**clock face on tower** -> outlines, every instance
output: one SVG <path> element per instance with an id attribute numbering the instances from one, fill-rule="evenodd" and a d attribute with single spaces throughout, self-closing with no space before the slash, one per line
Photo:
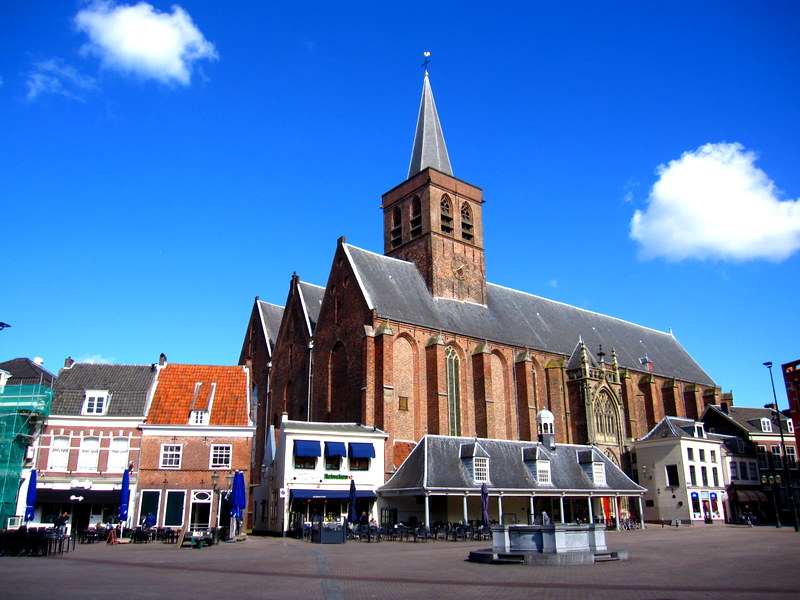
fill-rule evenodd
<path id="1" fill-rule="evenodd" d="M 465 280 L 469 273 L 469 265 L 463 258 L 457 257 L 452 258 L 452 270 L 455 277 L 460 280 Z"/>

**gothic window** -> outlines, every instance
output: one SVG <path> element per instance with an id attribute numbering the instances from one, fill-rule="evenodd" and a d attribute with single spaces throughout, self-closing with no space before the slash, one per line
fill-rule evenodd
<path id="1" fill-rule="evenodd" d="M 446 234 L 452 234 L 453 230 L 453 220 L 451 200 L 446 194 L 442 196 L 440 204 L 441 222 L 441 231 Z"/>
<path id="2" fill-rule="evenodd" d="M 456 352 L 451 346 L 445 349 L 447 389 L 448 409 L 449 435 L 454 436 L 461 436 L 460 408 L 460 361 Z"/>
<path id="3" fill-rule="evenodd" d="M 391 244 L 394 249 L 402 243 L 402 215 L 400 207 L 395 207 L 392 214 Z"/>
<path id="4" fill-rule="evenodd" d="M 461 229 L 462 239 L 471 242 L 474 237 L 472 214 L 469 205 L 465 202 L 461 208 Z"/>
<path id="5" fill-rule="evenodd" d="M 617 413 L 613 401 L 607 392 L 603 391 L 599 395 L 598 399 L 595 403 L 594 410 L 595 435 L 596 441 L 602 441 L 614 443 L 618 442 Z"/>
<path id="6" fill-rule="evenodd" d="M 422 211 L 420 199 L 415 196 L 412 201 L 411 228 L 410 234 L 413 239 L 422 234 Z"/>

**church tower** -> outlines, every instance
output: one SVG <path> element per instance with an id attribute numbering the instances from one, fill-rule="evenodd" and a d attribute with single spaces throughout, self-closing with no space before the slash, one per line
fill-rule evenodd
<path id="1" fill-rule="evenodd" d="M 416 132 L 407 180 L 382 196 L 382 207 L 384 214 L 384 251 L 386 255 L 415 263 L 433 296 L 487 304 L 482 222 L 482 190 L 453 176 L 451 167 L 427 72 L 424 79 Z"/>

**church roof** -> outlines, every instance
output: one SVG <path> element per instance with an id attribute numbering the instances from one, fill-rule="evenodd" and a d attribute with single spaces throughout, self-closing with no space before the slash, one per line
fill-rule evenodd
<path id="1" fill-rule="evenodd" d="M 325 288 L 301 281 L 298 281 L 298 287 L 301 297 L 302 305 L 307 317 L 307 323 L 309 334 L 312 336 L 319 316 L 320 309 L 324 296 Z"/>
<path id="2" fill-rule="evenodd" d="M 538 442 L 467 438 L 435 435 L 426 435 L 394 475 L 379 491 L 382 495 L 423 490 L 476 490 L 480 488 L 474 481 L 467 464 L 473 457 L 472 448 L 480 448 L 481 454 L 473 454 L 489 458 L 489 488 L 511 491 L 539 491 L 543 493 L 554 493 L 562 491 L 589 491 L 601 489 L 607 492 L 638 494 L 644 490 L 631 480 L 604 454 L 591 446 L 560 444 L 553 450 L 548 450 Z M 547 460 L 551 465 L 551 484 L 541 484 L 532 476 L 530 461 Z M 606 464 L 606 486 L 595 485 L 581 463 L 597 462 Z"/>
<path id="3" fill-rule="evenodd" d="M 342 244 L 368 305 L 377 312 L 377 317 L 408 323 L 497 343 L 570 356 L 578 339 L 582 339 L 590 349 L 598 348 L 600 344 L 615 349 L 620 367 L 643 372 L 640 358 L 646 355 L 652 360 L 653 374 L 711 386 L 716 384 L 691 357 L 673 335 L 526 293 L 487 283 L 487 305 L 433 297 L 416 267 L 413 263 L 373 253 L 348 244 Z"/>
<path id="4" fill-rule="evenodd" d="M 283 307 L 258 300 L 257 303 L 262 325 L 264 336 L 268 345 L 269 354 L 272 355 L 273 350 L 280 326 L 284 310 Z"/>
<path id="5" fill-rule="evenodd" d="M 424 80 L 416 131 L 408 175 L 408 179 L 430 166 L 439 171 L 452 176 L 453 174 L 431 88 L 427 72 L 426 71 Z"/>

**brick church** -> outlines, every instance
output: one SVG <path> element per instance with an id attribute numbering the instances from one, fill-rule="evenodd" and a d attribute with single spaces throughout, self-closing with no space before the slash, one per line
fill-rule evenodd
<path id="1" fill-rule="evenodd" d="M 278 426 L 285 411 L 290 419 L 329 422 L 357 422 L 386 431 L 385 466 L 387 480 L 424 434 L 536 441 L 536 414 L 545 407 L 554 414 L 557 443 L 594 444 L 625 469 L 632 439 L 643 436 L 666 415 L 699 419 L 706 405 L 718 402 L 720 389 L 671 334 L 486 282 L 482 189 L 453 176 L 429 80 L 426 72 L 408 178 L 382 196 L 384 247 L 382 255 L 338 240 L 325 288 L 292 277 L 284 308 L 256 299 L 240 359 L 253 365 L 254 402 L 259 404 L 255 461 L 260 461 L 269 425 Z"/>

